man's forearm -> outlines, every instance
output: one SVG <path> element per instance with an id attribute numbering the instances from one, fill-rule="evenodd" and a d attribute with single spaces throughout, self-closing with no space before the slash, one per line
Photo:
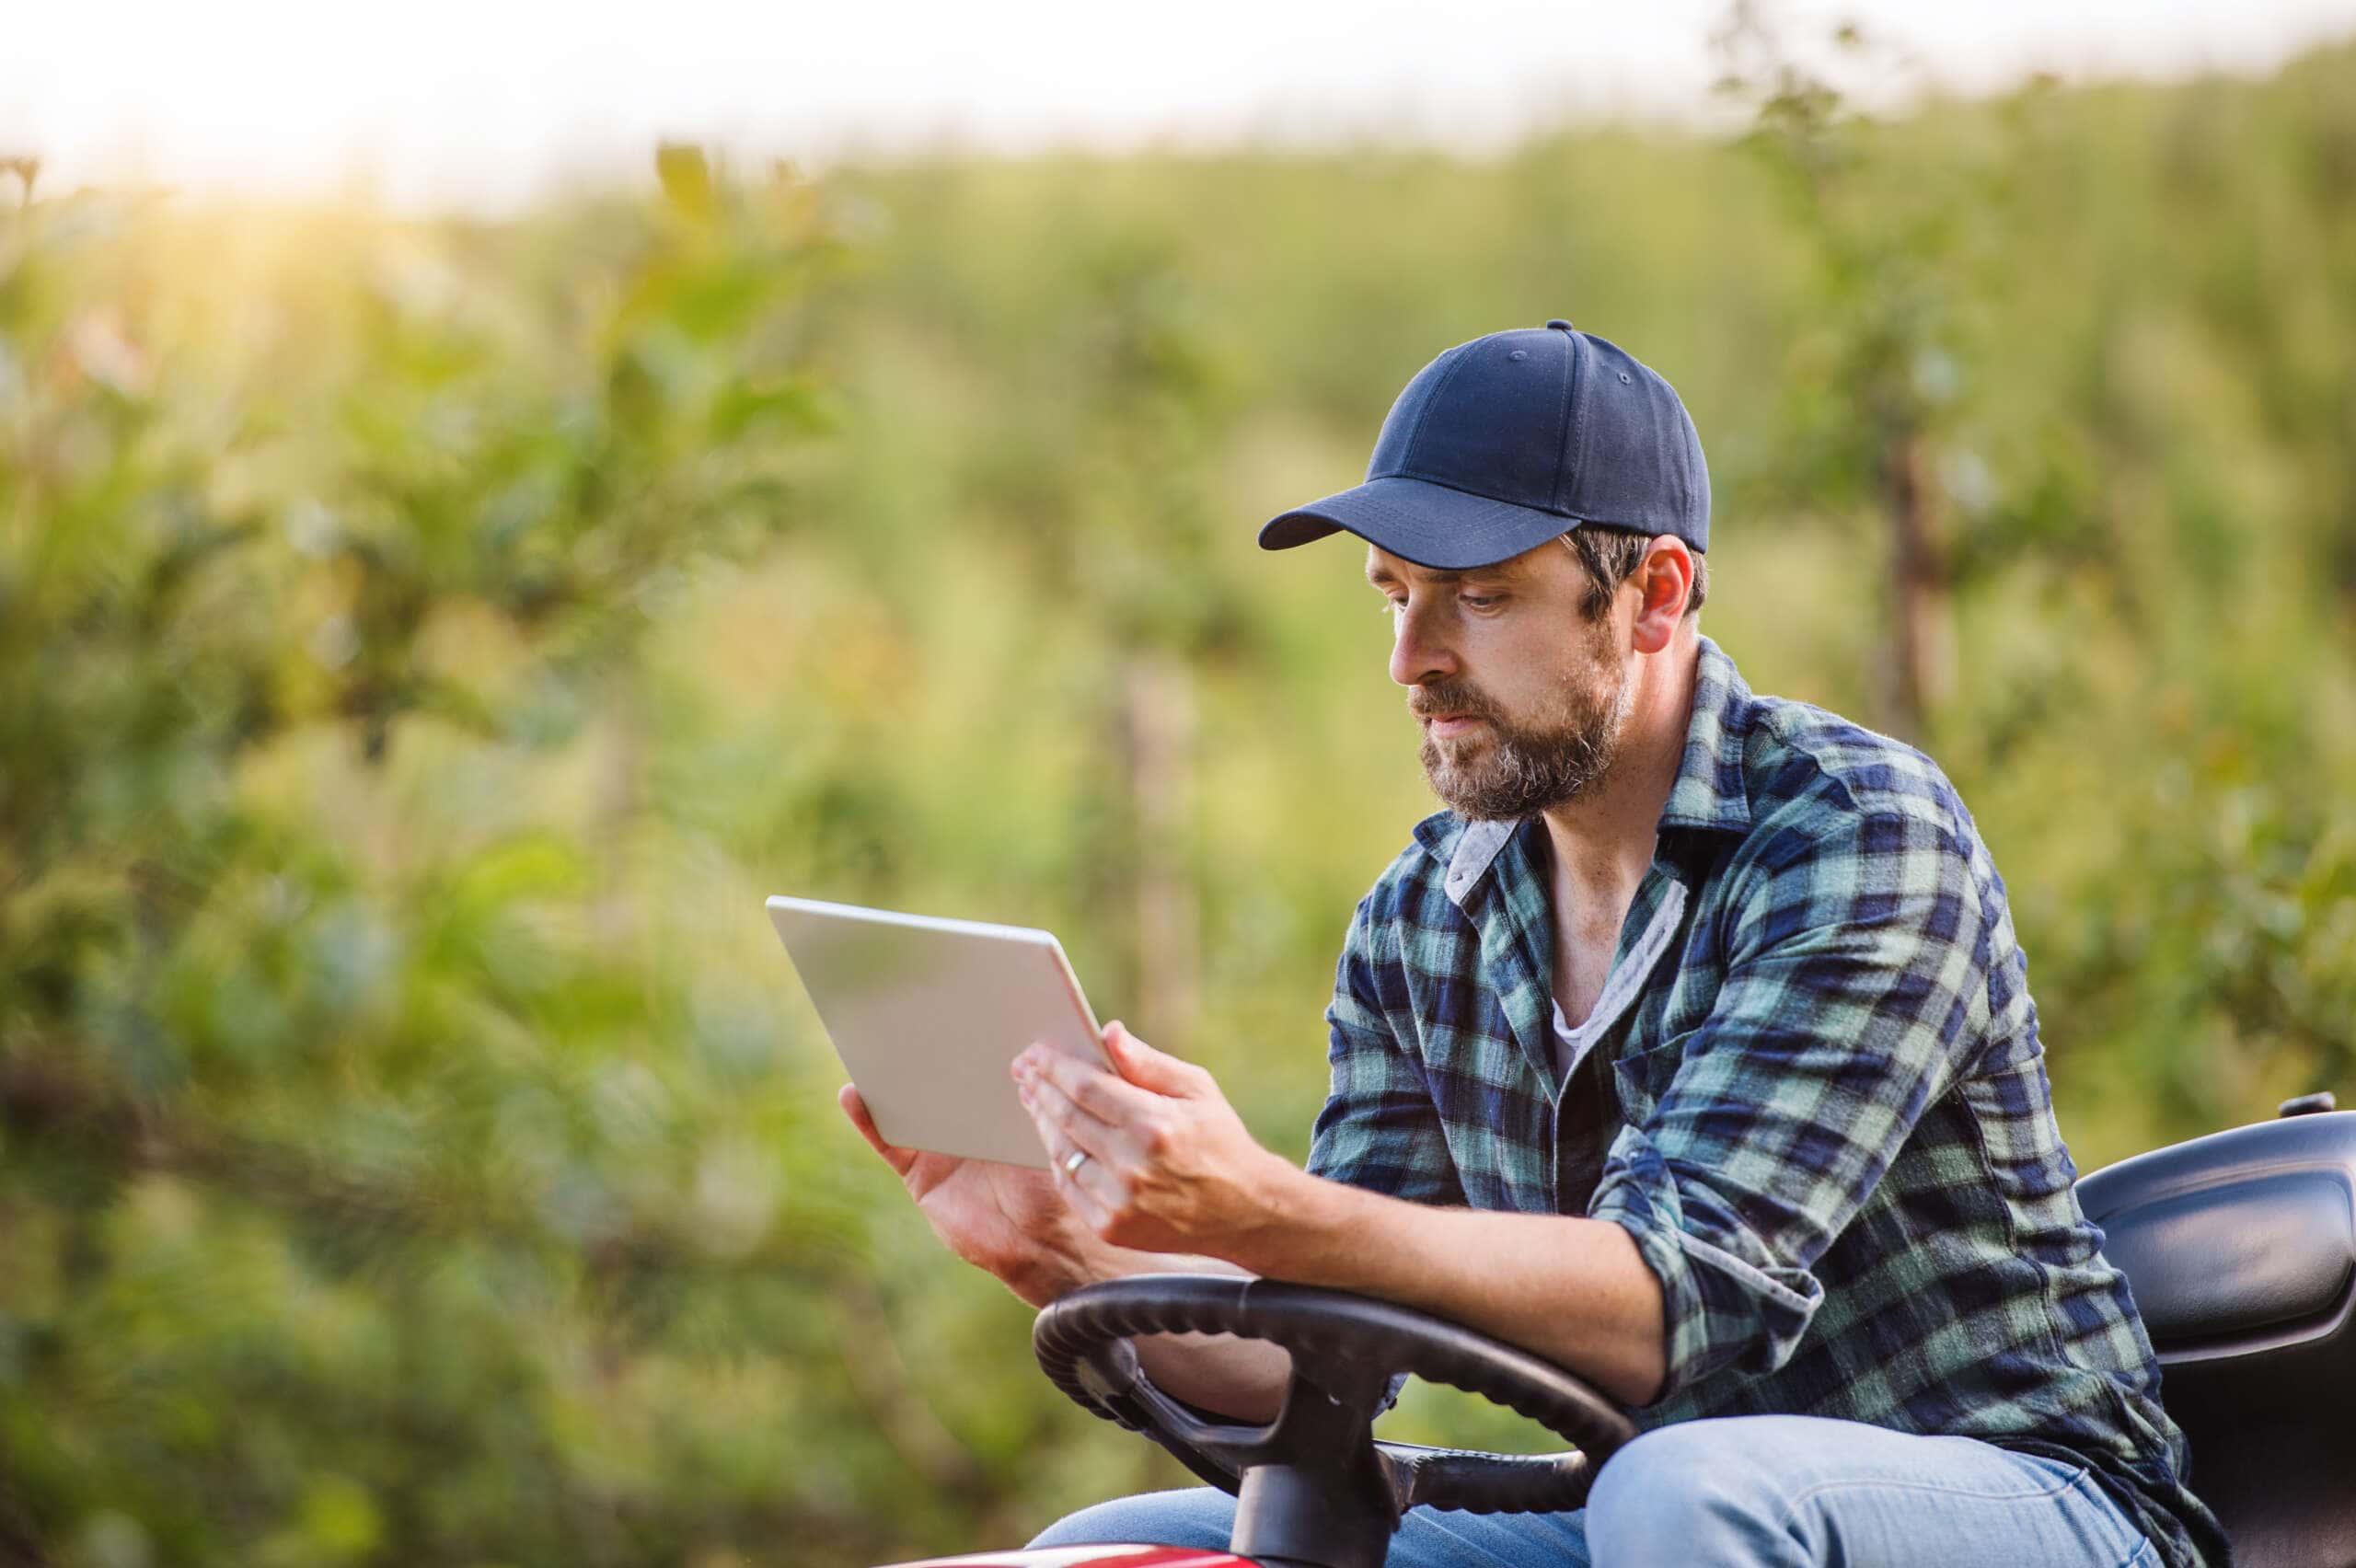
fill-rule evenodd
<path id="1" fill-rule="evenodd" d="M 1143 1371 L 1159 1389 L 1188 1403 L 1246 1422 L 1272 1421 L 1280 1410 L 1289 1370 L 1288 1354 L 1270 1343 L 1230 1336 L 1189 1334 L 1137 1335 L 1132 1341 Z M 1139 1251 L 1100 1242 L 1074 1262 L 1080 1273 L 1061 1276 L 1047 1297 L 1052 1299 L 1083 1284 L 1149 1274 L 1184 1273 L 1248 1275 L 1250 1271 L 1216 1257 Z"/>
<path id="2" fill-rule="evenodd" d="M 1252 1273 L 1371 1296 L 1433 1313 L 1513 1343 L 1578 1374 L 1625 1404 L 1645 1404 L 1657 1397 L 1666 1374 L 1663 1298 L 1657 1280 L 1625 1230 L 1609 1222 L 1576 1217 L 1434 1207 L 1391 1198 L 1312 1176 L 1283 1161 L 1271 1161 L 1264 1204 L 1269 1220 L 1224 1251 L 1231 1261 Z"/>
<path id="3" fill-rule="evenodd" d="M 1155 1051 L 1114 1023 L 1103 1032 L 1110 1069 L 1034 1044 L 1017 1056 L 1013 1074 L 1050 1158 L 1057 1191 L 1090 1236 L 1109 1246 L 1157 1255 L 1213 1254 L 1255 1274 L 1357 1292 L 1411 1306 L 1474 1328 L 1555 1362 L 1630 1404 L 1657 1399 L 1667 1376 L 1664 1306 L 1660 1286 L 1629 1234 L 1617 1225 L 1577 1217 L 1440 1209 L 1392 1199 L 1312 1176 L 1256 1143 L 1203 1068 Z"/>

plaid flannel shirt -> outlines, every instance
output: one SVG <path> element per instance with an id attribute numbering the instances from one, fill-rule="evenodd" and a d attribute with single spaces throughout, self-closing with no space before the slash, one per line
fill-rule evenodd
<path id="1" fill-rule="evenodd" d="M 1638 1425 L 1739 1413 L 1798 1412 L 1985 1440 L 2090 1467 L 2171 1564 L 2223 1563 L 2227 1550 L 2212 1516 L 2183 1486 L 2183 1439 L 2158 1402 L 2158 1367 L 2123 1277 L 2100 1256 L 2051 1108 L 2036 1020 L 2001 882 L 1962 801 L 1923 755 L 1807 705 L 1751 695 L 1725 653 L 1704 638 L 1684 757 L 1593 1018 L 1611 1093 L 1608 1155 L 1587 1214 L 1624 1227 L 1662 1285 L 1668 1378 Z M 1415 1202 L 1555 1213 L 1563 1094 L 1550 1036 L 1553 935 L 1543 821 L 1468 823 L 1445 812 L 1428 819 L 1356 911 L 1329 1011 L 1333 1092 L 1314 1128 L 1311 1170 Z"/>

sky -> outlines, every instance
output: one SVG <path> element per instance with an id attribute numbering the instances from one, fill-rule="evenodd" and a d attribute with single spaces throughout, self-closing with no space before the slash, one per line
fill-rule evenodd
<path id="1" fill-rule="evenodd" d="M 403 205 L 510 206 L 572 180 L 641 177 L 657 139 L 692 137 L 750 156 L 783 155 L 812 163 L 955 143 L 1016 153 L 1048 146 L 1220 145 L 1251 139 L 1312 144 L 1376 137 L 1485 150 L 1539 126 L 1620 118 L 1707 118 L 1715 69 L 1708 42 L 1727 0 L 1193 0 L 1183 7 L 1103 0 L 849 0 L 823 6 L 744 0 L 410 0 L 397 8 L 353 0 L 29 1 L 0 28 L 0 156 L 38 155 L 46 189 L 135 179 L 185 188 L 297 194 L 358 189 Z M 1834 20 L 1854 19 L 1911 63 L 1863 86 L 1899 95 L 1932 81 L 1963 92 L 1994 89 L 2039 69 L 2068 78 L 2265 70 L 2310 43 L 2356 34 L 2356 0 L 1858 0 L 1840 7 L 1796 0 L 1772 10 L 1793 38 L 1822 37 Z"/>

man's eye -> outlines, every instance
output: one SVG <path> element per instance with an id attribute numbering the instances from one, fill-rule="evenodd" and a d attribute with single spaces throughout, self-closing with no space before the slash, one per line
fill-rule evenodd
<path id="1" fill-rule="evenodd" d="M 1380 613 L 1387 617 L 1403 610 L 1405 606 L 1405 600 L 1385 596 L 1380 601 L 1379 606 Z"/>
<path id="2" fill-rule="evenodd" d="M 1502 602 L 1502 596 L 1468 595 L 1460 595 L 1460 602 L 1472 608 L 1481 610 L 1491 608 Z"/>

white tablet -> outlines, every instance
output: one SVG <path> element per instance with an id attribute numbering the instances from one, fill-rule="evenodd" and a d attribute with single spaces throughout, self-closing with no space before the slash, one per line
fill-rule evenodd
<path id="1" fill-rule="evenodd" d="M 1045 1152 L 1010 1075 L 1011 1060 L 1034 1040 L 1107 1067 L 1098 1026 L 1057 939 L 1045 930 L 917 916 L 774 895 L 766 906 L 829 1037 L 885 1141 L 906 1147 L 1045 1169 Z"/>

